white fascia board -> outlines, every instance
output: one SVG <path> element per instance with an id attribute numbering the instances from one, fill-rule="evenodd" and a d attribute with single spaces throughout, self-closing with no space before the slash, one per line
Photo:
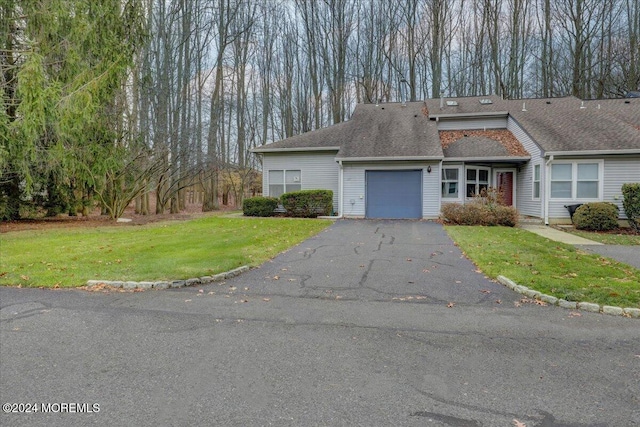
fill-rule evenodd
<path id="1" fill-rule="evenodd" d="M 336 161 L 351 162 L 390 161 L 439 161 L 443 159 L 443 156 L 395 156 L 393 157 L 390 156 L 386 157 L 336 157 Z"/>
<path id="2" fill-rule="evenodd" d="M 517 161 L 515 162 L 523 161 L 527 161 L 531 160 L 531 156 L 525 157 L 508 157 L 504 156 L 502 157 L 448 157 L 444 158 L 444 162 L 500 162 Z"/>
<path id="3" fill-rule="evenodd" d="M 629 149 L 589 150 L 563 151 L 548 151 L 544 153 L 544 157 L 548 158 L 552 156 L 556 157 L 569 156 L 591 156 L 614 155 L 622 155 L 635 154 L 640 155 L 640 148 L 638 149 Z"/>
<path id="4" fill-rule="evenodd" d="M 308 147 L 286 148 L 276 148 L 260 147 L 256 147 L 249 150 L 254 153 L 275 153 L 298 152 L 303 152 L 326 151 L 339 151 L 341 147 Z"/>
<path id="5" fill-rule="evenodd" d="M 499 118 L 508 117 L 509 114 L 508 111 L 497 111 L 495 112 L 474 112 L 460 113 L 438 114 L 429 114 L 429 119 L 433 120 L 452 119 L 460 119 L 471 118 L 484 117 L 482 118 L 494 117 Z"/>

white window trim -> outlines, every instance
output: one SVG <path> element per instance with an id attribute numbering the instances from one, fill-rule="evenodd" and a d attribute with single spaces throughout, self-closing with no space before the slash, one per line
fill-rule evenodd
<path id="1" fill-rule="evenodd" d="M 475 171 L 483 170 L 487 171 L 487 186 L 488 188 L 492 186 L 491 177 L 492 179 L 491 173 L 492 169 L 489 167 L 479 166 L 475 166 L 471 165 L 469 166 L 465 166 L 464 173 L 464 198 L 467 200 L 472 200 L 474 196 L 468 196 L 466 191 L 467 187 L 467 170 L 472 169 L 477 170 Z M 479 175 L 477 172 L 476 177 L 476 186 L 478 185 L 479 179 L 478 181 Z"/>
<path id="2" fill-rule="evenodd" d="M 271 171 L 279 172 L 279 171 L 283 172 L 283 183 L 273 183 L 269 178 L 267 189 L 269 193 L 269 196 L 273 197 L 270 190 L 271 185 L 283 185 L 283 194 L 287 194 L 287 187 L 286 176 L 287 172 L 300 171 L 300 181 L 292 185 L 300 185 L 300 189 L 302 189 L 302 169 L 268 169 L 267 176 L 269 177 Z"/>
<path id="3" fill-rule="evenodd" d="M 531 196 L 532 194 L 532 200 L 538 201 L 541 199 L 542 189 L 542 164 L 538 163 L 533 165 L 532 170 L 532 191 Z M 535 191 L 535 184 L 537 181 L 539 185 L 538 188 L 539 193 L 537 197 L 536 198 Z M 535 171 L 536 167 L 538 167 L 539 173 L 539 178 L 536 182 L 535 175 Z"/>
<path id="4" fill-rule="evenodd" d="M 604 188 L 604 159 L 582 159 L 580 160 L 556 160 L 550 165 L 549 172 L 549 200 L 556 202 L 587 202 L 600 201 L 604 200 L 603 196 Z M 578 181 L 577 176 L 578 164 L 598 164 L 598 198 L 577 198 L 577 185 Z M 572 197 L 570 198 L 555 198 L 551 195 L 552 171 L 552 167 L 557 164 L 572 164 L 572 170 L 571 191 Z"/>
<path id="5" fill-rule="evenodd" d="M 463 165 L 449 165 L 443 164 L 441 168 L 440 175 L 440 184 L 439 189 L 440 197 L 442 202 L 461 202 L 463 199 L 463 194 L 466 188 L 465 181 L 466 183 L 466 176 L 464 173 Z M 445 169 L 458 169 L 458 194 L 457 198 L 449 197 L 444 197 L 442 194 L 442 183 L 445 182 L 442 177 Z"/>

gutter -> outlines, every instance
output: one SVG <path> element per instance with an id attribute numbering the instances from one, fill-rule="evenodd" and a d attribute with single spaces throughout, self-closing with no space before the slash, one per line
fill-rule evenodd
<path id="1" fill-rule="evenodd" d="M 423 161 L 427 160 L 436 161 L 434 160 L 440 161 L 444 159 L 444 156 L 385 156 L 383 157 L 336 157 L 336 161 L 340 162 L 344 161 L 351 162 L 361 162 L 384 161 Z"/>
<path id="2" fill-rule="evenodd" d="M 255 153 L 274 153 L 297 152 L 302 152 L 325 151 L 339 151 L 341 147 L 307 147 L 285 148 L 279 148 L 257 147 L 253 148 L 248 151 Z"/>
<path id="3" fill-rule="evenodd" d="M 521 157 L 516 157 L 501 156 L 497 157 L 446 157 L 444 160 L 447 162 L 511 162 L 525 162 L 531 160 L 531 156 Z"/>
<path id="4" fill-rule="evenodd" d="M 497 111 L 495 112 L 478 112 L 474 113 L 470 112 L 466 113 L 460 113 L 438 114 L 430 114 L 429 119 L 438 121 L 444 119 L 454 119 L 475 118 L 479 117 L 488 118 L 504 118 L 509 116 L 509 111 Z"/>
<path id="5" fill-rule="evenodd" d="M 571 151 L 549 151 L 545 153 L 545 157 L 562 156 L 587 156 L 610 155 L 640 154 L 640 149 L 623 149 L 615 150 L 609 149 L 607 150 L 593 150 Z"/>

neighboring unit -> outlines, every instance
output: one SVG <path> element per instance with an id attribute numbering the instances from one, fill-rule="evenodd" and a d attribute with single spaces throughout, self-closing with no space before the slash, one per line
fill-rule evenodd
<path id="1" fill-rule="evenodd" d="M 493 187 L 501 189 L 507 203 L 517 208 L 522 215 L 544 219 L 545 223 L 570 221 L 566 205 L 607 200 L 618 205 L 623 219 L 621 185 L 627 182 L 640 182 L 640 99 L 633 98 L 592 101 L 582 101 L 574 97 L 544 99 L 504 100 L 494 96 L 438 99 L 421 102 L 358 105 L 349 121 L 252 149 L 263 157 L 263 194 L 271 197 L 301 189 L 329 189 L 334 191 L 334 206 L 338 214 L 345 217 L 388 218 L 437 218 L 444 203 L 465 203 L 485 188 Z"/>

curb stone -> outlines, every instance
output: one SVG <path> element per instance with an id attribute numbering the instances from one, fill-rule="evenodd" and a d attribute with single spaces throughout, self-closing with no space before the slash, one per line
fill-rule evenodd
<path id="1" fill-rule="evenodd" d="M 636 308 L 625 308 L 613 306 L 601 306 L 598 304 L 586 302 L 576 302 L 568 301 L 549 295 L 543 294 L 539 292 L 518 284 L 507 277 L 499 275 L 496 280 L 508 288 L 526 296 L 546 302 L 551 305 L 555 305 L 562 308 L 573 309 L 578 309 L 591 312 L 611 315 L 631 317 L 636 318 L 640 318 L 640 309 Z"/>
<path id="2" fill-rule="evenodd" d="M 210 283 L 222 281 L 239 275 L 249 270 L 249 266 L 245 265 L 229 271 L 217 274 L 213 276 L 205 276 L 183 280 L 161 281 L 154 282 L 146 281 L 137 282 L 133 281 L 126 281 L 88 280 L 86 284 L 88 288 L 104 285 L 116 288 L 123 288 L 128 290 L 139 289 L 163 289 L 202 285 Z"/>

